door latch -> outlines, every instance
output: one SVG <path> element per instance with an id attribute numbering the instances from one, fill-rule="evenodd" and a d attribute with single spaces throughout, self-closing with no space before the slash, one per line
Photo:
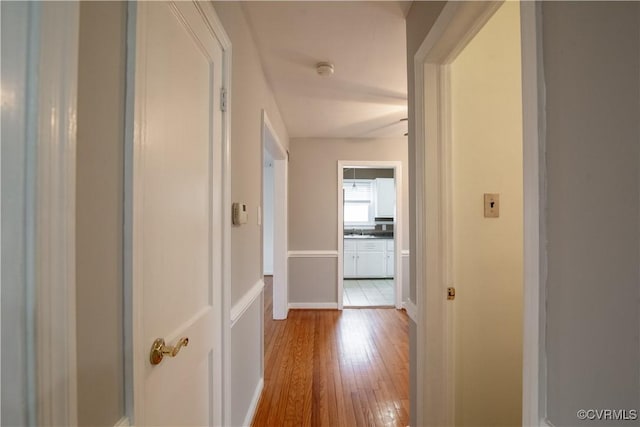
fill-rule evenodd
<path id="1" fill-rule="evenodd" d="M 454 300 L 456 292 L 454 287 L 448 287 L 447 290 L 447 300 Z"/>

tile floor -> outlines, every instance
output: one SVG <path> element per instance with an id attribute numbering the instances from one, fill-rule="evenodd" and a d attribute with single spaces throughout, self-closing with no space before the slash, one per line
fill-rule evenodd
<path id="1" fill-rule="evenodd" d="M 347 307 L 386 306 L 394 306 L 394 300 L 393 279 L 344 279 L 344 292 L 343 305 Z"/>

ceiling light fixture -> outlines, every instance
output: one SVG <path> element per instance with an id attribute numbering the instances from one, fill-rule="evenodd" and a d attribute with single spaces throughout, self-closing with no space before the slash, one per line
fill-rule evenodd
<path id="1" fill-rule="evenodd" d="M 333 75 L 334 71 L 334 65 L 328 62 L 320 62 L 315 65 L 317 66 L 316 67 L 317 73 L 321 76 L 327 77 Z"/>

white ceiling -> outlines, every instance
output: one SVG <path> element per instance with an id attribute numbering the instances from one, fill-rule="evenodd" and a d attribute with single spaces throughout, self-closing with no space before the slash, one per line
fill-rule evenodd
<path id="1" fill-rule="evenodd" d="M 406 49 L 405 16 L 412 2 L 352 1 L 260 1 L 242 3 L 257 44 L 266 76 L 274 92 L 275 97 L 291 137 L 365 138 L 402 137 L 407 130 L 407 123 L 399 121 L 407 115 Z M 320 77 L 316 71 L 316 64 L 323 61 L 334 63 L 335 73 L 330 77 Z"/>

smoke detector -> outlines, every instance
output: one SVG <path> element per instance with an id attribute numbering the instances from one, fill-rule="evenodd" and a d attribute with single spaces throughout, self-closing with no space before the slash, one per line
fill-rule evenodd
<path id="1" fill-rule="evenodd" d="M 327 77 L 333 75 L 334 71 L 334 65 L 328 62 L 318 62 L 316 66 L 317 73 L 321 76 L 323 76 Z"/>

